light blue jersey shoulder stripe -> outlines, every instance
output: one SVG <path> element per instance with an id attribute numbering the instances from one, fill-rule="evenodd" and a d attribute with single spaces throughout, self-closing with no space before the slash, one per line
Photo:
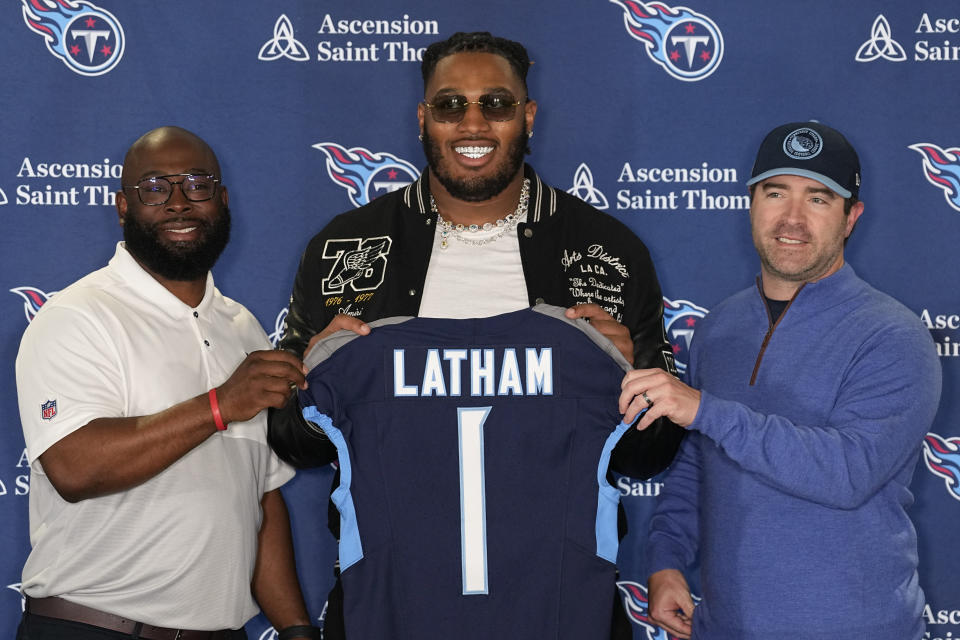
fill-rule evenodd
<path id="1" fill-rule="evenodd" d="M 322 413 L 314 405 L 302 409 L 305 420 L 316 424 L 337 448 L 340 472 L 339 486 L 332 492 L 331 497 L 340 514 L 339 564 L 342 572 L 363 558 L 363 552 L 356 515 L 355 505 L 351 491 L 352 467 L 348 449 L 342 432 L 333 425 L 330 417 Z"/>
<path id="2" fill-rule="evenodd" d="M 597 549 L 596 554 L 612 563 L 616 563 L 619 543 L 617 520 L 620 492 L 607 481 L 607 473 L 612 452 L 617 443 L 630 426 L 622 421 L 607 438 L 603 447 L 597 470 L 598 500 L 595 529 Z"/>

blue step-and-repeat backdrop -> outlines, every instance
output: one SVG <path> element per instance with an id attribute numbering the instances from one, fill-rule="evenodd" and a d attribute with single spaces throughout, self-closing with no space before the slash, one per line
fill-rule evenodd
<path id="1" fill-rule="evenodd" d="M 427 44 L 457 31 L 487 30 L 525 43 L 533 60 L 528 87 L 539 108 L 530 161 L 547 181 L 592 203 L 628 224 L 650 247 L 665 295 L 667 329 L 681 363 L 698 320 L 717 302 L 750 283 L 759 266 L 750 239 L 745 181 L 763 134 L 783 122 L 816 118 L 843 131 L 862 155 L 866 211 L 846 250 L 859 275 L 912 308 L 935 336 L 944 370 L 944 392 L 939 414 L 925 442 L 913 485 L 929 639 L 960 638 L 960 556 L 955 552 L 960 521 L 960 228 L 960 5 L 955 0 L 775 1 L 635 0 L 503 0 L 432 2 L 421 0 L 279 0 L 273 1 L 5 0 L 0 15 L 0 295 L 0 420 L 0 637 L 12 637 L 21 610 L 20 571 L 29 548 L 27 514 L 30 483 L 19 420 L 13 366 L 20 336 L 40 306 L 75 279 L 107 263 L 121 234 L 113 204 L 126 148 L 141 132 L 172 123 L 201 134 L 218 153 L 231 195 L 234 237 L 214 273 L 220 290 L 249 306 L 270 334 L 280 331 L 294 273 L 306 240 L 333 216 L 415 179 L 424 162 L 417 136 L 416 104 L 423 97 L 418 60 Z M 295 530 L 298 563 L 312 617 L 322 616 L 336 548 L 325 526 L 331 469 L 302 473 L 285 489 Z M 640 640 L 668 638 L 646 622 L 645 570 L 642 557 L 646 520 L 662 484 L 622 478 L 619 483 L 632 525 L 621 552 L 621 588 Z M 260 616 L 248 625 L 251 638 L 273 638 L 269 624 Z"/>

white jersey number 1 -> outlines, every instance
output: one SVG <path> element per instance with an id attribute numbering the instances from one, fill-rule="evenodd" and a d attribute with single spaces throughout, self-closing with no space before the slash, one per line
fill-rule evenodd
<path id="1" fill-rule="evenodd" d="M 460 472 L 462 562 L 463 595 L 488 594 L 484 466 L 483 427 L 492 407 L 459 407 L 458 414 Z"/>

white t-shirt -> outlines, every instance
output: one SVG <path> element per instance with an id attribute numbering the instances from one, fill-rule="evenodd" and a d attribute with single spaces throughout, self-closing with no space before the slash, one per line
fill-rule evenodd
<path id="1" fill-rule="evenodd" d="M 108 266 L 90 274 L 54 296 L 41 309 L 23 336 L 16 364 L 19 407 L 31 470 L 29 513 L 32 550 L 23 569 L 22 590 L 31 597 L 61 596 L 74 602 L 154 625 L 193 629 L 238 628 L 259 611 L 249 589 L 257 551 L 257 535 L 261 522 L 260 497 L 290 480 L 294 471 L 276 457 L 266 444 L 266 412 L 218 432 L 155 477 L 129 490 L 70 504 L 53 487 L 37 459 L 48 447 L 96 418 L 137 416 L 155 413 L 222 384 L 250 351 L 271 348 L 263 329 L 246 308 L 219 293 L 208 273 L 204 298 L 196 308 L 189 308 L 142 269 L 120 243 Z"/>
<path id="2" fill-rule="evenodd" d="M 422 317 L 455 318 L 489 317 L 530 307 L 520 254 L 517 227 L 515 226 L 497 240 L 478 246 L 461 242 L 451 235 L 447 239 L 447 249 L 440 248 L 442 240 L 439 228 L 434 235 L 434 244 L 426 276 L 418 315 Z M 462 237 L 471 240 L 481 241 L 498 234 L 501 229 L 495 228 L 487 231 L 463 232 Z M 527 218 L 524 214 L 520 222 Z"/>

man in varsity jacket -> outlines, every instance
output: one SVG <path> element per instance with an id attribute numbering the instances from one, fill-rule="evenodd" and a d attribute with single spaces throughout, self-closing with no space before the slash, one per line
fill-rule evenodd
<path id="1" fill-rule="evenodd" d="M 522 161 L 533 131 L 537 105 L 527 94 L 526 75 L 530 62 L 523 45 L 484 33 L 458 34 L 428 47 L 423 58 L 424 100 L 418 106 L 418 122 L 428 167 L 417 182 L 337 217 L 309 242 L 296 275 L 282 348 L 304 356 L 316 341 L 344 328 L 364 336 L 371 331 L 366 322 L 390 316 L 416 316 L 458 318 L 488 317 L 544 303 L 567 307 L 568 318 L 584 318 L 611 341 L 631 365 L 674 372 L 672 353 L 663 330 L 661 292 L 647 248 L 625 225 L 576 198 L 543 183 L 534 170 Z M 683 431 L 664 419 L 650 429 L 626 434 L 612 455 L 611 469 L 636 477 L 648 478 L 667 467 L 679 444 Z M 289 404 L 271 415 L 270 442 L 283 458 L 299 466 L 321 465 L 336 459 L 336 448 L 305 424 L 293 395 Z M 327 615 L 326 637 L 342 637 L 334 600 Z M 624 618 L 620 629 L 629 638 L 630 628 Z"/>

